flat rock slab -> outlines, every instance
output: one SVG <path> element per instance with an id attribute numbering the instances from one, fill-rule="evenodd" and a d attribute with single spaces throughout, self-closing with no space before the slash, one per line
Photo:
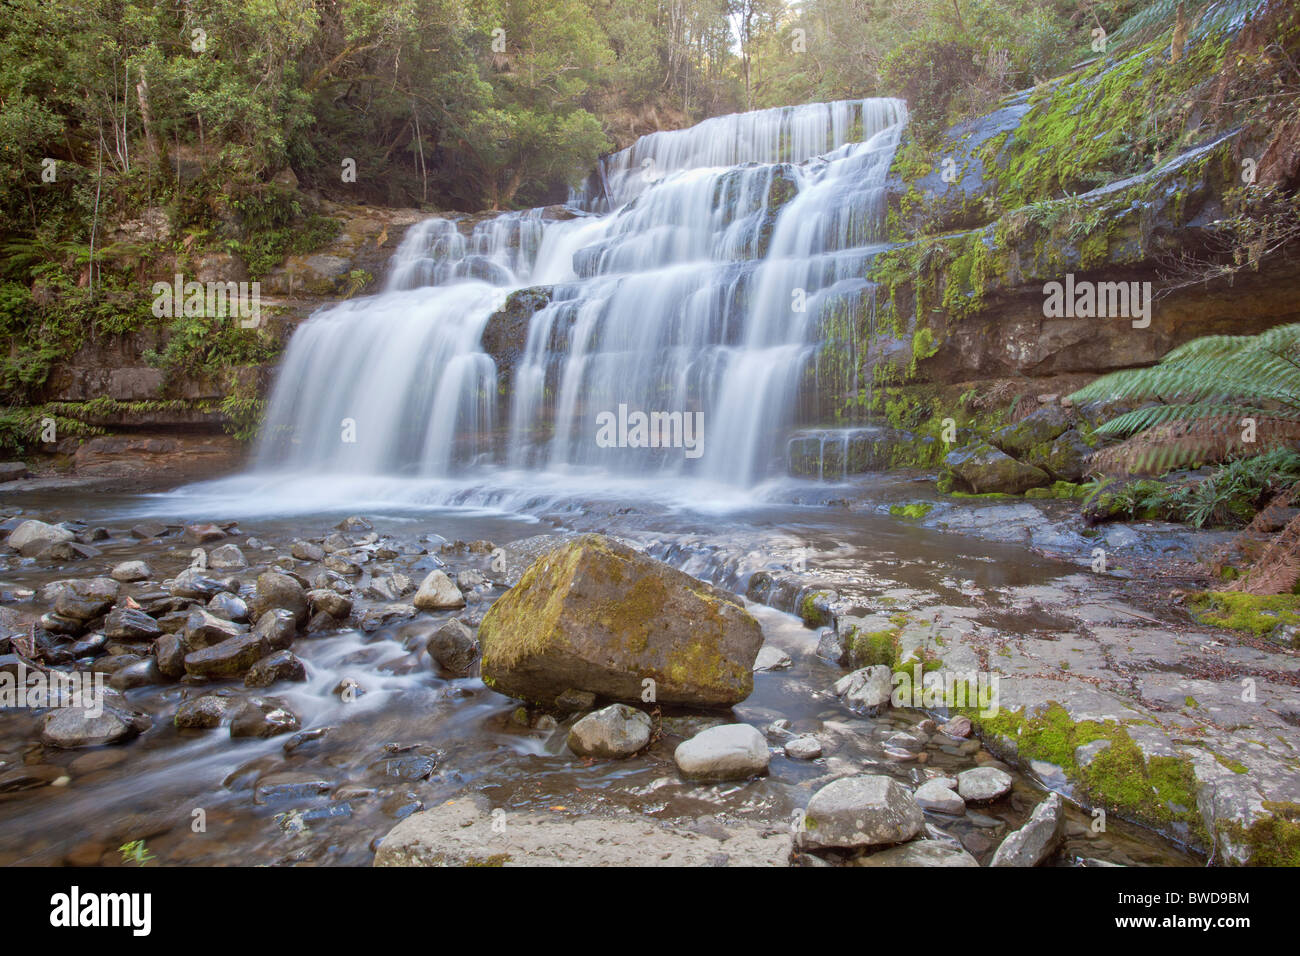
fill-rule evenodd
<path id="1" fill-rule="evenodd" d="M 376 866 L 788 866 L 792 839 L 787 829 L 766 831 L 742 823 L 706 833 L 630 816 L 571 816 L 565 813 L 529 813 L 491 810 L 482 799 L 460 798 L 412 815 L 398 824 L 384 837 L 375 857 Z"/>

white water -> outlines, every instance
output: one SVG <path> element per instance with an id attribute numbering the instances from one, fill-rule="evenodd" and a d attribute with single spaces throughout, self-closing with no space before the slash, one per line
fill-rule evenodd
<path id="1" fill-rule="evenodd" d="M 546 218 L 543 210 L 506 214 L 477 223 L 468 235 L 443 218 L 411 227 L 394 255 L 383 293 L 322 309 L 297 331 L 288 347 L 272 396 L 252 481 L 265 488 L 294 474 L 300 483 L 363 495 L 447 502 L 458 486 L 505 483 L 532 489 L 623 484 L 716 500 L 738 494 L 781 472 L 785 438 L 820 341 L 820 321 L 830 307 L 873 293 L 863 275 L 883 236 L 885 177 L 907 115 L 900 100 L 874 99 L 795 107 L 715 118 L 687 130 L 657 133 L 604 160 L 565 220 Z M 624 406 L 636 412 L 703 413 L 703 455 L 693 460 L 679 447 L 600 447 L 596 415 Z M 511 292 L 528 287 L 549 287 L 551 301 L 532 316 L 517 367 L 500 371 L 482 348 L 483 329 Z M 406 486 L 424 481 L 422 495 Z"/>

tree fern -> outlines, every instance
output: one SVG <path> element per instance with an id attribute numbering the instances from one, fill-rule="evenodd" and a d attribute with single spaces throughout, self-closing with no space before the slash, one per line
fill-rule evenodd
<path id="1" fill-rule="evenodd" d="M 1152 402 L 1105 422 L 1096 431 L 1103 436 L 1125 437 L 1127 441 L 1094 454 L 1091 466 L 1096 473 L 1163 473 L 1174 468 L 1246 457 L 1275 448 L 1300 446 L 1300 324 L 1280 326 L 1255 336 L 1209 336 L 1189 342 L 1169 352 L 1156 367 L 1119 371 L 1102 377 L 1072 395 L 1073 402 L 1126 399 Z"/>

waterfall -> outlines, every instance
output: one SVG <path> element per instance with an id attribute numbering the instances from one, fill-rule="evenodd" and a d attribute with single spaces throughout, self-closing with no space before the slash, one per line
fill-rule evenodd
<path id="1" fill-rule="evenodd" d="M 901 100 L 869 99 L 775 109 L 713 118 L 686 130 L 654 133 L 606 159 L 568 206 L 507 213 L 471 225 L 436 217 L 410 227 L 392 258 L 382 293 L 322 308 L 294 333 L 273 389 L 257 459 L 259 470 L 441 478 L 502 468 L 575 474 L 697 478 L 734 486 L 752 486 L 782 462 L 804 377 L 815 366 L 825 318 L 834 310 L 856 309 L 874 292 L 865 277 L 871 257 L 883 247 L 886 175 L 907 116 Z M 499 368 L 483 345 L 516 310 L 511 295 L 526 288 L 541 305 L 527 318 L 507 368 Z M 667 447 L 634 432 L 638 415 L 662 425 Z M 695 421 L 702 425 L 699 455 L 687 454 L 678 439 Z M 601 440 L 603 421 L 619 441 Z"/>

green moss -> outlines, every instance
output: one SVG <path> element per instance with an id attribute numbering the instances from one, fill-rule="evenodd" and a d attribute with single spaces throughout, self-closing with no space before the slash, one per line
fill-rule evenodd
<path id="1" fill-rule="evenodd" d="M 983 734 L 1008 739 L 1023 760 L 1042 760 L 1059 766 L 1093 803 L 1149 826 L 1167 830 L 1173 825 L 1185 826 L 1199 845 L 1208 846 L 1208 835 L 1196 809 L 1196 784 L 1190 757 L 1154 757 L 1146 759 L 1124 725 L 1113 721 L 1074 721 L 1060 703 L 1050 702 L 1044 713 L 1027 720 L 1022 711 L 1005 711 L 992 718 L 982 718 L 973 708 L 967 712 Z M 1087 766 L 1080 767 L 1075 758 L 1076 747 L 1102 739 L 1111 745 L 1098 752 Z"/>
<path id="2" fill-rule="evenodd" d="M 1280 625 L 1292 625 L 1300 623 L 1300 596 L 1291 594 L 1262 596 L 1232 591 L 1209 591 L 1193 595 L 1189 602 L 1199 623 L 1230 629 L 1248 631 L 1261 638 Z"/>
<path id="3" fill-rule="evenodd" d="M 920 520 L 929 514 L 934 506 L 929 503 L 912 503 L 905 505 L 894 505 L 890 507 L 889 512 L 892 516 L 909 520 Z"/>
<path id="4" fill-rule="evenodd" d="M 824 596 L 829 592 L 821 591 L 816 591 L 805 596 L 800 603 L 800 616 L 806 626 L 815 629 L 829 624 L 828 615 L 816 604 L 818 597 Z"/>
<path id="5" fill-rule="evenodd" d="M 1245 847 L 1249 853 L 1249 862 L 1251 866 L 1300 867 L 1300 804 L 1292 802 L 1264 801 L 1263 808 L 1267 813 L 1248 828 L 1236 821 L 1220 823 L 1218 829 L 1221 836 L 1240 846 Z"/>

